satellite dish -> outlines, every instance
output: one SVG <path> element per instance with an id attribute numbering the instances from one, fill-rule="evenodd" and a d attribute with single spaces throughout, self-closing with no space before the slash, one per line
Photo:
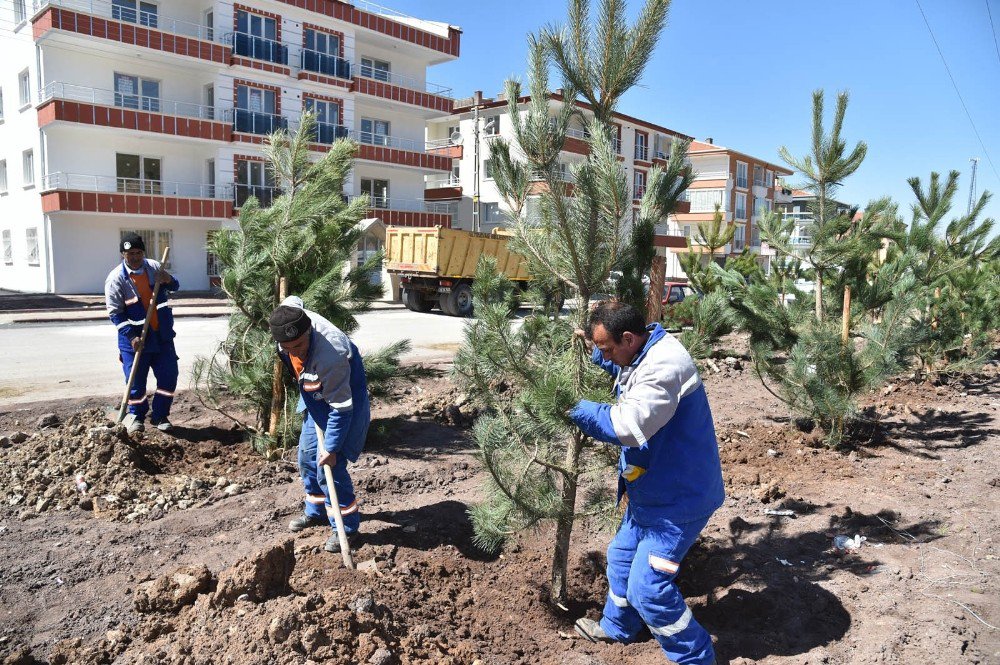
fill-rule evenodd
<path id="1" fill-rule="evenodd" d="M 451 142 L 457 145 L 461 145 L 463 141 L 463 138 L 460 132 L 456 130 L 456 131 L 452 132 L 449 138 Z"/>

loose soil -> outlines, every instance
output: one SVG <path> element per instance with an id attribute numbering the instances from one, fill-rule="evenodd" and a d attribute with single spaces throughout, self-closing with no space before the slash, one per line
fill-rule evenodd
<path id="1" fill-rule="evenodd" d="M 360 570 L 345 570 L 339 556 L 323 552 L 327 529 L 288 534 L 286 523 L 301 511 L 302 495 L 292 451 L 271 461 L 254 454 L 225 417 L 205 412 L 186 395 L 177 400 L 174 433 L 148 432 L 136 440 L 104 427 L 102 399 L 0 408 L 0 524 L 0 663 L 270 663 L 637 664 L 666 662 L 655 641 L 599 646 L 573 638 L 572 621 L 580 615 L 599 617 L 606 591 L 604 550 L 612 534 L 595 524 L 579 524 L 572 535 L 570 603 L 564 610 L 547 605 L 550 527 L 518 535 L 498 554 L 476 549 L 466 508 L 480 496 L 483 479 L 469 430 L 471 406 L 447 377 L 424 379 L 377 404 L 370 443 L 352 472 L 363 504 L 363 536 L 353 553 Z M 678 581 L 696 617 L 715 637 L 720 663 L 1000 663 L 999 528 L 1000 366 L 992 364 L 978 381 L 937 386 L 904 380 L 865 402 L 873 426 L 858 434 L 849 453 L 826 450 L 816 433 L 801 432 L 738 357 L 708 362 L 703 374 L 716 420 L 728 496 L 685 561 Z M 858 550 L 842 551 L 833 547 L 836 536 L 864 537 Z"/>

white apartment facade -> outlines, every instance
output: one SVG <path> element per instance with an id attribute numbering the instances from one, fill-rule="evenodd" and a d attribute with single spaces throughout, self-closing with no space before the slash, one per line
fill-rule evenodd
<path id="1" fill-rule="evenodd" d="M 783 213 L 786 219 L 791 219 L 794 224 L 790 243 L 799 256 L 804 256 L 812 244 L 812 236 L 815 219 L 813 208 L 817 197 L 807 190 L 793 189 L 785 200 L 781 201 L 778 207 Z M 833 204 L 837 214 L 849 214 L 853 206 L 849 204 L 833 200 Z"/>
<path id="2" fill-rule="evenodd" d="M 735 256 L 747 249 L 756 253 L 763 269 L 768 272 L 773 251 L 760 238 L 758 223 L 760 216 L 789 200 L 789 192 L 781 182 L 781 177 L 791 175 L 792 171 L 786 168 L 714 143 L 711 139 L 691 142 L 688 155 L 696 179 L 687 191 L 691 210 L 674 216 L 681 235 L 691 238 L 696 250 L 701 249 L 695 240 L 698 224 L 712 220 L 718 204 L 724 221 L 736 229 L 732 242 L 721 249 L 714 259 L 721 262 L 728 256 Z"/>
<path id="3" fill-rule="evenodd" d="M 451 161 L 425 144 L 426 121 L 451 114 L 451 91 L 426 82 L 427 67 L 458 58 L 461 33 L 455 26 L 412 18 L 376 5 L 325 0 L 249 0 L 237 4 L 215 0 L 35 0 L 3 5 L 1 25 L 13 24 L 0 66 L 0 227 L 3 241 L 0 289 L 62 293 L 100 292 L 108 269 L 118 260 L 117 245 L 122 232 L 137 231 L 145 235 L 148 255 L 159 255 L 164 245 L 171 245 L 170 267 L 186 290 L 210 289 L 218 266 L 204 248 L 211 232 L 234 225 L 239 206 L 252 194 L 266 205 L 276 192 L 262 158 L 262 137 L 279 127 L 295 128 L 304 109 L 316 111 L 320 121 L 314 146 L 318 156 L 335 139 L 347 136 L 359 141 L 359 151 L 344 196 L 371 195 L 373 225 L 450 225 L 446 206 L 424 202 L 425 177 L 451 172 Z M 381 245 L 376 232 L 359 246 L 358 260 Z"/>
<path id="4" fill-rule="evenodd" d="M 428 176 L 425 196 L 428 201 L 447 204 L 453 216 L 453 227 L 472 230 L 474 225 L 474 197 L 478 194 L 480 204 L 478 229 L 487 233 L 503 224 L 503 215 L 508 209 L 497 189 L 487 166 L 492 142 L 499 136 L 513 143 L 514 137 L 507 101 L 502 94 L 493 99 L 485 98 L 478 91 L 471 97 L 456 101 L 453 114 L 428 121 L 428 144 L 452 142 L 438 152 L 452 158 L 452 174 Z M 649 170 L 656 164 L 665 165 L 674 140 L 691 138 L 673 130 L 623 114 L 616 114 L 617 137 L 615 144 L 632 187 L 634 210 L 638 210 Z M 676 255 L 667 249 L 684 248 L 685 242 L 672 218 L 663 220 L 656 228 L 655 242 L 659 253 L 667 258 L 667 277 L 683 276 Z M 589 152 L 584 124 L 580 118 L 573 118 L 559 162 L 570 181 L 572 163 L 584 160 Z M 562 103 L 561 91 L 556 91 L 550 101 L 553 117 Z M 476 147 L 476 122 L 479 122 L 478 161 Z M 588 115 L 588 105 L 576 102 L 582 112 Z M 531 98 L 524 97 L 519 107 L 524 110 Z M 688 203 L 681 201 L 677 211 L 685 211 Z M 528 202 L 529 214 L 533 202 L 530 196 Z"/>

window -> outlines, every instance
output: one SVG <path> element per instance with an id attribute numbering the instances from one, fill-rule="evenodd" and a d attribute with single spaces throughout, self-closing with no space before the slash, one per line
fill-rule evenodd
<path id="1" fill-rule="evenodd" d="M 276 130 L 286 126 L 286 120 L 277 114 L 277 99 L 274 90 L 251 87 L 244 85 L 237 85 L 237 106 L 235 116 L 235 131 L 259 134 L 269 134 Z"/>
<path id="2" fill-rule="evenodd" d="M 26 0 L 14 0 L 15 27 L 25 21 L 27 17 L 26 6 Z"/>
<path id="3" fill-rule="evenodd" d="M 139 77 L 116 72 L 114 76 L 115 100 L 115 106 L 133 109 L 156 112 L 160 112 L 160 85 L 159 81 Z"/>
<path id="4" fill-rule="evenodd" d="M 361 178 L 361 194 L 369 194 L 371 207 L 384 209 L 389 207 L 389 180 Z"/>
<path id="5" fill-rule="evenodd" d="M 208 41 L 214 41 L 214 10 L 210 9 L 204 13 L 205 37 Z"/>
<path id="6" fill-rule="evenodd" d="M 317 125 L 316 130 L 316 139 L 319 143 L 330 144 L 337 139 L 347 137 L 347 129 L 341 125 L 340 114 L 340 106 L 336 103 L 325 100 L 319 100 L 306 97 L 304 103 L 305 109 L 316 114 Z"/>
<path id="7" fill-rule="evenodd" d="M 452 159 L 452 178 L 457 181 L 459 180 L 460 176 L 460 159 Z"/>
<path id="8" fill-rule="evenodd" d="M 634 158 L 638 160 L 648 161 L 648 136 L 646 133 L 636 130 L 635 135 L 635 151 Z"/>
<path id="9" fill-rule="evenodd" d="M 736 193 L 735 218 L 738 219 L 746 219 L 746 213 L 747 195 L 743 193 Z"/>
<path id="10" fill-rule="evenodd" d="M 126 22 L 137 23 L 141 25 L 156 28 L 158 24 L 158 20 L 157 13 L 158 9 L 155 4 L 147 2 L 142 2 L 136 3 L 136 0 L 112 0 L 112 18 Z"/>
<path id="11" fill-rule="evenodd" d="M 762 197 L 754 197 L 754 216 L 759 216 L 771 210 L 771 201 Z"/>
<path id="12" fill-rule="evenodd" d="M 361 76 L 387 82 L 391 77 L 391 63 L 371 58 L 363 57 L 361 60 Z"/>
<path id="13" fill-rule="evenodd" d="M 733 237 L 732 248 L 735 251 L 742 250 L 745 245 L 745 226 L 741 225 L 737 225 L 735 228 L 735 232 Z"/>
<path id="14" fill-rule="evenodd" d="M 2 123 L 4 119 L 3 91 L 1 87 L 0 89 L 0 123 Z"/>
<path id="15" fill-rule="evenodd" d="M 634 178 L 633 199 L 639 199 L 645 194 L 646 178 L 646 172 L 636 170 L 634 173 Z"/>
<path id="16" fill-rule="evenodd" d="M 723 206 L 724 189 L 689 189 L 686 193 L 691 205 L 691 212 L 714 212 L 716 205 Z"/>
<path id="17" fill-rule="evenodd" d="M 8 190 L 7 177 L 7 164 L 6 160 L 0 160 L 0 194 L 6 194 Z"/>
<path id="18" fill-rule="evenodd" d="M 22 108 L 31 104 L 30 83 L 30 79 L 29 70 L 26 69 L 20 73 L 18 78 L 19 86 L 19 103 Z"/>
<path id="19" fill-rule="evenodd" d="M 126 235 L 134 233 L 141 237 L 146 248 L 146 255 L 157 260 L 162 257 L 163 249 L 168 246 L 173 247 L 171 230 L 157 229 L 120 229 L 120 238 L 123 239 Z M 172 261 L 174 253 L 173 250 L 164 267 L 167 270 L 172 270 Z"/>
<path id="20" fill-rule="evenodd" d="M 219 232 L 216 230 L 209 230 L 206 235 L 206 274 L 210 277 L 217 277 L 221 275 L 222 265 L 218 258 L 214 253 L 207 249 L 211 244 L 214 239 L 214 236 Z"/>
<path id="21" fill-rule="evenodd" d="M 483 161 L 483 172 L 485 178 L 491 180 L 494 178 L 491 160 L 488 158 Z"/>
<path id="22" fill-rule="evenodd" d="M 494 116 L 485 117 L 484 130 L 485 135 L 490 136 L 496 136 L 500 134 L 500 118 L 499 114 Z"/>
<path id="23" fill-rule="evenodd" d="M 461 138 L 460 126 L 449 126 L 447 129 L 447 137 L 450 141 L 454 141 Z"/>
<path id="24" fill-rule="evenodd" d="M 748 165 L 743 162 L 737 162 L 737 179 L 736 186 L 745 189 L 748 187 Z"/>
<path id="25" fill-rule="evenodd" d="M 692 234 L 692 225 L 688 224 L 682 225 L 682 235 L 686 238 L 691 238 Z"/>
<path id="26" fill-rule="evenodd" d="M 383 251 L 383 243 L 376 237 L 366 232 L 359 241 L 357 247 L 357 254 L 356 265 L 359 267 L 363 266 L 366 262 L 377 257 L 379 252 Z M 382 261 L 372 268 L 368 276 L 371 284 L 381 284 L 382 280 Z"/>
<path id="27" fill-rule="evenodd" d="M 359 138 L 359 142 L 377 145 L 390 145 L 391 127 L 389 121 L 367 118 L 362 118 L 361 123 L 361 132 Z"/>
<path id="28" fill-rule="evenodd" d="M 233 43 L 234 54 L 238 55 L 287 65 L 287 48 L 278 41 L 278 24 L 275 19 L 237 9 L 236 16 L 236 30 Z"/>
<path id="29" fill-rule="evenodd" d="M 23 179 L 24 187 L 29 187 L 34 186 L 34 167 L 33 150 L 31 149 L 22 152 Z"/>
<path id="30" fill-rule="evenodd" d="M 32 266 L 36 266 L 40 265 L 40 256 L 38 240 L 37 228 L 28 228 L 25 232 L 26 237 L 27 259 L 28 265 Z"/>
<path id="31" fill-rule="evenodd" d="M 117 191 L 127 193 L 162 194 L 161 169 L 161 162 L 160 158 L 145 157 L 138 155 L 117 153 L 116 160 Z"/>
<path id="32" fill-rule="evenodd" d="M 340 37 L 311 29 L 306 29 L 304 37 L 305 44 L 305 48 L 316 52 L 322 54 L 339 57 L 341 52 L 340 47 Z"/>
<path id="33" fill-rule="evenodd" d="M 342 53 L 342 42 L 339 36 L 306 28 L 304 32 L 304 48 L 302 54 L 302 68 L 309 71 L 315 71 L 328 75 L 347 79 L 351 78 L 350 63 L 341 57 Z"/>
<path id="34" fill-rule="evenodd" d="M 3 261 L 4 265 L 13 265 L 13 255 L 12 234 L 10 230 L 2 230 L 2 241 Z"/>
<path id="35" fill-rule="evenodd" d="M 256 198 L 262 207 L 270 206 L 275 196 L 279 193 L 275 185 L 273 175 L 265 162 L 253 160 L 239 159 L 236 163 L 236 182 L 235 186 L 236 206 L 240 207 L 251 196 Z"/>
<path id="36" fill-rule="evenodd" d="M 206 162 L 206 181 L 207 185 L 201 195 L 206 198 L 215 198 L 216 194 L 216 184 L 215 159 L 208 159 Z"/>
<path id="37" fill-rule="evenodd" d="M 499 203 L 495 202 L 491 203 L 485 203 L 485 202 L 481 204 L 482 206 L 482 223 L 497 224 L 501 223 L 502 220 L 499 208 Z"/>
<path id="38" fill-rule="evenodd" d="M 764 186 L 770 188 L 774 186 L 774 175 L 773 171 L 768 169 L 765 173 L 765 177 Z"/>
<path id="39" fill-rule="evenodd" d="M 753 170 L 754 176 L 754 185 L 762 187 L 765 186 L 764 179 L 764 170 L 762 166 L 755 165 Z"/>

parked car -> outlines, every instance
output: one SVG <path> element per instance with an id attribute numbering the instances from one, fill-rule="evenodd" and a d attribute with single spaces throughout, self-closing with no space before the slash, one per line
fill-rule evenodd
<path id="1" fill-rule="evenodd" d="M 666 281 L 664 285 L 662 300 L 663 308 L 663 319 L 669 326 L 676 327 L 692 325 L 693 321 L 693 305 L 701 295 L 699 291 L 687 283 Z M 687 302 L 687 306 L 681 304 Z"/>

